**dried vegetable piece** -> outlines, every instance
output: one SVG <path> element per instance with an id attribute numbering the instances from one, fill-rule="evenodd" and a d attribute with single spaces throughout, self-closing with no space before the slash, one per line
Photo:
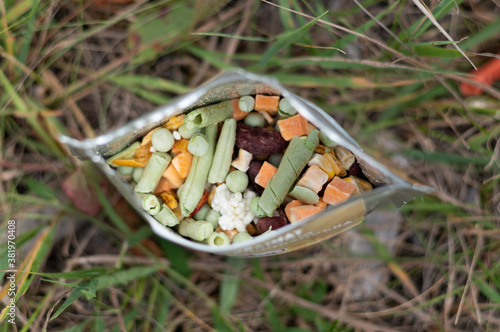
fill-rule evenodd
<path id="1" fill-rule="evenodd" d="M 238 154 L 238 156 L 230 165 L 241 171 L 246 172 L 247 172 L 250 166 L 250 163 L 252 159 L 253 155 L 249 152 L 243 149 L 239 149 Z"/>
<path id="2" fill-rule="evenodd" d="M 168 207 L 173 210 L 173 209 L 177 208 L 178 204 L 175 194 L 168 192 L 164 192 L 160 194 L 160 196 Z"/>
<path id="3" fill-rule="evenodd" d="M 217 124 L 215 124 L 203 129 L 203 132 L 206 136 L 209 143 L 209 151 L 201 157 L 194 156 L 189 174 L 185 181 L 183 189 L 179 197 L 179 201 L 183 215 L 188 216 L 193 212 L 202 196 L 205 189 L 205 185 L 211 165 L 215 148 L 215 144 L 218 128 Z"/>
<path id="4" fill-rule="evenodd" d="M 166 179 L 167 179 L 172 189 L 176 189 L 180 187 L 184 182 L 184 178 L 181 177 L 177 171 L 172 163 L 170 163 L 170 164 L 165 171 L 162 176 Z"/>
<path id="5" fill-rule="evenodd" d="M 207 238 L 212 234 L 214 230 L 212 224 L 205 221 L 196 221 L 190 218 L 186 218 L 180 222 L 178 230 L 180 235 L 187 237 L 189 237 L 194 240 L 198 241 L 202 241 Z"/>
<path id="6" fill-rule="evenodd" d="M 220 183 L 224 181 L 229 172 L 233 153 L 236 136 L 236 122 L 233 118 L 225 120 L 218 140 L 208 178 L 208 183 Z"/>
<path id="7" fill-rule="evenodd" d="M 292 139 L 286 151 L 275 175 L 269 182 L 263 193 L 259 202 L 259 206 L 270 216 L 279 207 L 290 190 L 293 184 L 304 168 L 312 155 L 315 148 L 319 142 L 318 136 L 318 132 L 315 128 L 304 141 L 297 136 Z"/>
<path id="8" fill-rule="evenodd" d="M 318 214 L 326 209 L 327 204 L 323 200 L 319 199 L 319 201 L 313 205 L 308 204 L 308 205 L 303 204 L 299 201 L 302 204 L 296 204 L 288 208 L 287 216 L 289 219 L 290 223 L 295 223 L 303 220 L 314 215 Z"/>
<path id="9" fill-rule="evenodd" d="M 173 130 L 177 130 L 178 128 L 184 124 L 185 119 L 186 115 L 184 114 L 180 114 L 169 119 L 165 125 L 163 127 L 171 131 Z"/>
<path id="10" fill-rule="evenodd" d="M 345 177 L 347 174 L 347 173 L 343 167 L 342 163 L 341 163 L 335 155 L 334 153 L 325 153 L 324 155 L 330 163 L 332 166 L 335 172 L 335 174 L 341 177 Z"/>
<path id="11" fill-rule="evenodd" d="M 214 231 L 217 232 L 221 232 L 225 234 L 229 239 L 231 241 L 232 241 L 235 235 L 239 233 L 238 230 L 234 229 L 230 230 L 224 230 L 220 227 L 219 227 Z"/>
<path id="12" fill-rule="evenodd" d="M 321 154 L 315 153 L 308 163 L 308 166 L 312 166 L 316 165 L 317 166 L 328 175 L 328 180 L 330 180 L 335 176 L 335 172 L 332 165 L 325 156 Z"/>
<path id="13" fill-rule="evenodd" d="M 323 201 L 329 204 L 338 204 L 346 200 L 353 194 L 356 189 L 355 185 L 338 177 L 334 177 L 332 181 L 328 185 L 323 196 Z"/>
<path id="14" fill-rule="evenodd" d="M 256 183 L 262 187 L 265 189 L 270 179 L 276 174 L 277 168 L 271 164 L 266 161 L 265 161 L 259 171 L 259 172 L 255 178 L 255 183 Z"/>
<path id="15" fill-rule="evenodd" d="M 172 159 L 172 165 L 173 165 L 180 176 L 180 177 L 185 178 L 188 176 L 192 161 L 193 157 L 193 155 L 189 152 L 182 152 L 178 154 Z"/>
<path id="16" fill-rule="evenodd" d="M 140 146 L 140 142 L 135 142 L 129 146 L 125 149 L 117 153 L 106 160 L 106 162 L 110 165 L 114 165 L 113 162 L 114 161 L 118 159 L 129 159 L 133 157 Z"/>
<path id="17" fill-rule="evenodd" d="M 344 180 L 351 183 L 355 185 L 356 189 L 354 193 L 359 194 L 366 191 L 370 191 L 374 188 L 373 187 L 369 182 L 352 175 L 349 176 L 344 178 Z"/>
<path id="18" fill-rule="evenodd" d="M 152 137 L 153 133 L 159 129 L 161 128 L 159 127 L 153 129 L 145 135 L 141 141 L 140 145 L 143 146 L 148 144 L 151 143 L 152 139 Z"/>
<path id="19" fill-rule="evenodd" d="M 136 167 L 145 167 L 147 162 L 147 160 L 145 159 L 118 159 L 113 161 L 113 164 L 117 166 Z"/>
<path id="20" fill-rule="evenodd" d="M 274 96 L 256 95 L 254 108 L 256 111 L 273 112 L 278 111 L 279 107 L 279 103 L 280 97 L 278 96 Z"/>
<path id="21" fill-rule="evenodd" d="M 204 128 L 216 124 L 225 120 L 232 117 L 233 113 L 233 107 L 231 101 L 224 101 L 217 104 L 207 106 L 200 108 L 188 113 L 184 121 L 188 129 L 197 128 Z"/>
<path id="22" fill-rule="evenodd" d="M 170 162 L 172 158 L 167 154 L 159 152 L 155 152 L 151 157 L 148 162 L 140 179 L 135 188 L 135 191 L 139 193 L 151 193 L 156 187 L 163 173 L 166 169 Z"/>
<path id="23" fill-rule="evenodd" d="M 253 110 L 254 110 L 255 103 L 255 99 L 251 96 L 242 96 L 238 101 L 238 108 L 243 112 L 247 113 L 252 111 Z"/>
<path id="24" fill-rule="evenodd" d="M 317 193 L 312 190 L 308 188 L 297 185 L 293 189 L 289 194 L 289 195 L 306 204 L 315 204 L 319 201 L 319 197 Z"/>
<path id="25" fill-rule="evenodd" d="M 179 224 L 180 220 L 176 213 L 169 208 L 166 204 L 162 204 L 161 210 L 153 217 L 163 225 L 169 227 L 173 227 Z"/>
<path id="26" fill-rule="evenodd" d="M 175 142 L 173 147 L 172 150 L 173 153 L 176 154 L 183 152 L 187 152 L 188 151 L 188 147 L 189 141 L 188 139 L 183 138 L 179 140 L 178 140 Z"/>
<path id="27" fill-rule="evenodd" d="M 339 145 L 337 145 L 334 150 L 337 157 L 343 166 L 343 167 L 346 171 L 350 169 L 350 167 L 354 164 L 355 160 L 355 158 L 354 154 L 347 149 Z"/>
<path id="28" fill-rule="evenodd" d="M 282 136 L 286 141 L 290 141 L 293 137 L 297 136 L 301 136 L 308 135 L 310 131 L 309 123 L 302 115 L 299 114 L 283 120 L 278 120 L 278 125 Z"/>
<path id="29" fill-rule="evenodd" d="M 174 189 L 167 179 L 162 176 L 159 181 L 154 191 L 153 190 L 153 194 L 160 194 L 164 192 L 170 192 Z"/>
<path id="30" fill-rule="evenodd" d="M 207 244 L 214 247 L 218 247 L 222 246 L 229 245 L 231 242 L 230 238 L 223 232 L 219 232 L 215 231 L 208 237 L 207 242 Z"/>
<path id="31" fill-rule="evenodd" d="M 306 171 L 301 177 L 297 183 L 297 187 L 298 186 L 304 187 L 309 189 L 315 193 L 319 192 L 324 184 L 328 181 L 328 174 L 323 171 L 320 167 L 314 165 L 309 167 Z"/>
<path id="32" fill-rule="evenodd" d="M 235 144 L 240 148 L 252 153 L 253 155 L 264 156 L 280 153 L 287 147 L 288 143 L 284 140 L 280 134 L 273 130 L 259 127 L 251 127 L 242 123 L 238 123 L 237 126 L 236 140 Z"/>
<path id="33" fill-rule="evenodd" d="M 232 117 L 235 121 L 239 121 L 244 119 L 248 114 L 248 112 L 242 110 L 239 105 L 241 98 L 240 100 L 236 99 L 231 100 L 233 111 Z"/>

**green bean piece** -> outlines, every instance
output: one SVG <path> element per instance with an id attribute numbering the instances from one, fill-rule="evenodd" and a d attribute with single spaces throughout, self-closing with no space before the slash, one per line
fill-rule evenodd
<path id="1" fill-rule="evenodd" d="M 213 227 L 211 223 L 204 221 L 196 221 L 191 218 L 184 218 L 180 223 L 178 230 L 179 234 L 197 241 L 202 241 L 210 236 L 214 232 Z"/>
<path id="2" fill-rule="evenodd" d="M 229 245 L 231 242 L 229 238 L 225 233 L 221 232 L 212 232 L 208 238 L 208 242 L 207 240 L 208 245 L 217 247 Z"/>
<path id="3" fill-rule="evenodd" d="M 258 203 L 260 199 L 260 197 L 253 197 L 250 203 L 250 212 L 255 216 L 261 218 L 267 216 L 266 212 L 258 205 Z"/>
<path id="4" fill-rule="evenodd" d="M 324 145 L 327 147 L 335 147 L 337 144 L 327 136 L 324 132 L 320 131 L 319 134 L 319 139 L 323 145 Z"/>
<path id="5" fill-rule="evenodd" d="M 195 220 L 206 220 L 206 217 L 207 215 L 211 210 L 210 206 L 208 204 L 204 204 L 197 213 L 193 216 Z"/>
<path id="6" fill-rule="evenodd" d="M 153 153 L 145 167 L 142 175 L 135 188 L 135 191 L 141 193 L 151 193 L 156 187 L 163 173 L 164 173 L 172 158 L 171 156 L 165 153 L 159 152 Z"/>
<path id="7" fill-rule="evenodd" d="M 143 209 L 151 215 L 156 215 L 159 211 L 160 213 L 161 206 L 159 200 L 155 195 L 149 194 L 150 195 L 145 195 L 142 202 Z"/>
<path id="8" fill-rule="evenodd" d="M 207 152 L 209 148 L 209 144 L 206 136 L 200 133 L 198 133 L 194 135 L 193 136 L 190 140 L 187 147 L 189 152 L 193 154 L 195 156 L 202 156 Z"/>
<path id="9" fill-rule="evenodd" d="M 244 96 L 240 98 L 238 104 L 239 109 L 243 112 L 249 112 L 253 110 L 255 105 L 255 99 L 251 96 Z"/>
<path id="10" fill-rule="evenodd" d="M 179 220 L 177 216 L 166 204 L 162 204 L 161 207 L 160 211 L 153 217 L 163 225 L 169 227 L 173 227 L 179 224 Z"/>
<path id="11" fill-rule="evenodd" d="M 188 129 L 199 128 L 204 128 L 218 123 L 223 121 L 228 118 L 231 118 L 233 113 L 233 107 L 231 101 L 225 101 L 220 103 L 199 108 L 187 114 L 184 120 L 184 123 Z"/>
<path id="12" fill-rule="evenodd" d="M 178 193 L 180 208 L 181 206 L 181 211 L 184 216 L 188 216 L 193 212 L 201 198 L 205 189 L 205 185 L 207 181 L 208 173 L 211 166 L 215 148 L 215 144 L 218 128 L 217 124 L 215 124 L 203 129 L 203 133 L 206 135 L 209 146 L 207 153 L 202 156 L 194 156 L 188 176 L 185 181 L 181 193 Z"/>
<path id="13" fill-rule="evenodd" d="M 249 181 L 247 173 L 237 170 L 228 174 L 225 180 L 228 189 L 234 193 L 240 192 L 240 193 L 244 191 L 248 186 Z"/>
<path id="14" fill-rule="evenodd" d="M 319 199 L 319 196 L 313 191 L 307 188 L 299 186 L 295 186 L 289 194 L 291 196 L 301 201 L 306 204 L 314 204 L 318 203 Z"/>
<path id="15" fill-rule="evenodd" d="M 266 212 L 268 216 L 272 216 L 275 210 L 280 206 L 298 177 L 306 165 L 312 155 L 314 150 L 319 143 L 318 134 L 318 130 L 312 129 L 304 142 L 297 136 L 293 137 L 274 176 L 270 179 L 259 200 L 258 205 Z"/>
<path id="16" fill-rule="evenodd" d="M 232 242 L 233 244 L 248 241 L 253 239 L 253 238 L 249 233 L 245 232 L 238 232 L 233 238 Z"/>
<path id="17" fill-rule="evenodd" d="M 132 177 L 133 179 L 136 183 L 139 182 L 139 181 L 142 176 L 144 169 L 144 167 L 135 167 L 133 171 Z"/>
<path id="18" fill-rule="evenodd" d="M 160 128 L 153 132 L 151 139 L 152 145 L 156 151 L 163 152 L 167 152 L 171 150 L 175 142 L 174 136 L 173 135 L 170 131 L 170 130 L 164 128 Z"/>
<path id="19" fill-rule="evenodd" d="M 200 128 L 196 128 L 188 129 L 186 125 L 184 124 L 177 129 L 179 133 L 183 138 L 188 139 L 192 138 L 193 135 L 200 132 L 201 130 Z"/>
<path id="20" fill-rule="evenodd" d="M 252 127 L 264 127 L 266 123 L 266 122 L 263 116 L 259 113 L 255 112 L 250 112 L 244 119 L 244 123 Z"/>
<path id="21" fill-rule="evenodd" d="M 296 114 L 297 114 L 297 110 L 292 106 L 288 98 L 282 98 L 279 103 L 279 110 L 280 116 L 282 112 L 285 116 L 292 116 Z"/>
<path id="22" fill-rule="evenodd" d="M 113 161 L 119 159 L 128 159 L 133 158 L 133 157 L 139 148 L 140 146 L 140 142 L 135 142 L 123 150 L 108 158 L 106 161 L 110 166 L 112 166 L 116 167 L 118 165 L 114 165 Z"/>
<path id="23" fill-rule="evenodd" d="M 206 221 L 212 224 L 215 230 L 219 225 L 219 222 L 218 222 L 221 215 L 219 212 L 212 209 L 211 209 L 206 216 L 205 221 Z"/>
<path id="24" fill-rule="evenodd" d="M 225 120 L 218 140 L 213 159 L 208 178 L 208 182 L 213 184 L 223 182 L 228 174 L 231 165 L 236 136 L 236 122 L 233 118 Z"/>

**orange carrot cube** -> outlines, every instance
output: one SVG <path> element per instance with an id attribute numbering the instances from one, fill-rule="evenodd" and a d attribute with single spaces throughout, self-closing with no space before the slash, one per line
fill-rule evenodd
<path id="1" fill-rule="evenodd" d="M 166 178 L 162 177 L 157 185 L 156 189 L 154 190 L 153 194 L 160 194 L 166 192 L 172 192 L 173 189 L 169 182 Z"/>
<path id="2" fill-rule="evenodd" d="M 338 204 L 346 200 L 354 193 L 356 189 L 355 185 L 336 176 L 328 185 L 326 189 L 322 200 L 328 204 Z"/>
<path id="3" fill-rule="evenodd" d="M 187 148 L 189 141 L 188 139 L 182 138 L 182 139 L 175 141 L 174 145 L 172 149 L 172 152 L 175 154 L 188 151 Z"/>
<path id="4" fill-rule="evenodd" d="M 286 215 L 289 220 L 291 219 L 291 209 L 295 207 L 305 205 L 299 200 L 293 200 L 286 205 L 284 210 Z"/>
<path id="5" fill-rule="evenodd" d="M 170 164 L 162 176 L 167 179 L 173 189 L 177 189 L 178 188 L 183 184 L 184 180 L 179 174 L 175 168 L 173 164 Z"/>
<path id="6" fill-rule="evenodd" d="M 295 136 L 301 136 L 309 134 L 310 130 L 308 122 L 304 117 L 299 114 L 291 117 L 283 120 L 279 120 L 278 123 L 282 137 L 287 141 L 289 141 Z"/>
<path id="7" fill-rule="evenodd" d="M 193 156 L 190 152 L 186 151 L 187 152 L 182 152 L 176 155 L 172 160 L 172 164 L 175 168 L 181 178 L 186 178 L 188 175 L 190 170 L 193 157 Z"/>
<path id="8" fill-rule="evenodd" d="M 279 103 L 280 97 L 278 96 L 274 96 L 256 95 L 254 109 L 257 111 L 262 111 L 269 112 L 278 111 L 279 107 Z"/>
<path id="9" fill-rule="evenodd" d="M 307 188 L 317 193 L 321 190 L 323 186 L 328 180 L 328 174 L 322 170 L 319 166 L 315 165 L 309 167 L 304 174 L 300 179 L 296 185 Z"/>
<path id="10" fill-rule="evenodd" d="M 255 178 L 255 183 L 265 188 L 267 185 L 269 181 L 275 174 L 277 170 L 277 168 L 271 164 L 267 162 L 264 162 L 264 163 L 260 169 L 259 172 Z"/>
<path id="11" fill-rule="evenodd" d="M 240 110 L 239 105 L 239 99 L 233 99 L 231 101 L 233 109 L 233 116 L 232 116 L 234 120 L 239 121 L 245 118 L 249 113 L 250 112 L 244 112 Z"/>

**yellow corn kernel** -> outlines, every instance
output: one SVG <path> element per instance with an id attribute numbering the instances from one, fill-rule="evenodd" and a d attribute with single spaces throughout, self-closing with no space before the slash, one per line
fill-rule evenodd
<path id="1" fill-rule="evenodd" d="M 173 210 L 178 207 L 178 202 L 175 194 L 168 192 L 163 192 L 165 193 L 161 193 L 160 196 L 165 202 L 165 203 L 169 208 Z"/>
<path id="2" fill-rule="evenodd" d="M 163 127 L 169 130 L 175 130 L 179 128 L 184 122 L 185 114 L 180 114 L 182 115 L 179 115 L 169 119 L 168 121 Z"/>
<path id="3" fill-rule="evenodd" d="M 325 153 L 324 155 L 332 166 L 336 174 L 337 175 L 341 177 L 345 177 L 347 174 L 342 164 L 333 153 Z"/>
<path id="4" fill-rule="evenodd" d="M 335 171 L 333 167 L 326 157 L 324 155 L 316 153 L 313 157 L 308 163 L 308 166 L 311 166 L 316 165 L 323 171 L 328 175 L 328 181 L 329 181 L 336 175 Z"/>

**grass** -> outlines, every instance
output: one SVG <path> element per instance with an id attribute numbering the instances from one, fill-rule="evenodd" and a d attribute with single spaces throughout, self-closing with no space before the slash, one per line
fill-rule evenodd
<path id="1" fill-rule="evenodd" d="M 62 2 L 22 0 L 0 2 L 0 169 L 1 233 L 6 234 L 9 219 L 17 221 L 17 331 L 178 331 L 183 330 L 236 331 L 395 331 L 497 331 L 500 327 L 500 212 L 499 141 L 500 92 L 497 85 L 485 88 L 485 95 L 464 99 L 456 89 L 473 67 L 411 0 L 319 1 L 279 0 L 273 4 L 257 1 L 129 1 L 107 0 Z M 92 137 L 117 127 L 191 89 L 223 70 L 237 67 L 274 76 L 286 86 L 331 114 L 370 154 L 421 182 L 437 189 L 434 195 L 416 199 L 400 209 L 404 219 L 389 242 L 378 235 L 379 229 L 368 223 L 306 251 L 258 259 L 234 259 L 189 251 L 156 237 L 113 189 L 93 176 L 76 176 L 97 190 L 97 202 L 104 208 L 94 216 L 79 211 L 61 189 L 62 182 L 72 174 L 96 172 L 74 159 L 56 138 L 60 132 L 79 138 Z M 500 7 L 492 1 L 444 0 L 425 2 L 433 16 L 477 67 L 499 51 Z M 7 244 L 0 244 L 0 276 L 6 286 Z M 352 235 L 372 245 L 367 252 L 349 250 Z M 0 316 L 0 332 L 13 330 L 4 310 Z M 355 290 L 368 287 L 369 295 L 356 299 Z M 0 297 L 5 306 L 8 287 L 1 288 Z M 381 279 L 365 278 L 373 273 Z"/>

